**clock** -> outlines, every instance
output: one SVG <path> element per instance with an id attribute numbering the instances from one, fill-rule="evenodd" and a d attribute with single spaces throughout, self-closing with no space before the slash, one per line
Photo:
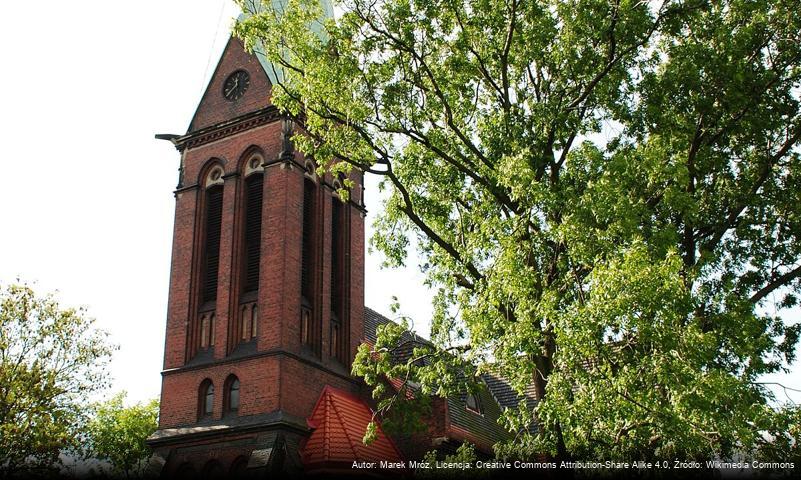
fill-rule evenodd
<path id="1" fill-rule="evenodd" d="M 242 97 L 249 86 L 250 79 L 248 73 L 243 70 L 237 70 L 228 76 L 223 85 L 223 97 L 230 101 L 235 101 Z"/>

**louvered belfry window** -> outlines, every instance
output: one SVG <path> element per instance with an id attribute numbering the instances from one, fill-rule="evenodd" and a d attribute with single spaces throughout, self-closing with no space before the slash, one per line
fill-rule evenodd
<path id="1" fill-rule="evenodd" d="M 245 180 L 245 195 L 244 206 L 245 212 L 244 227 L 243 292 L 250 292 L 258 290 L 259 280 L 260 250 L 263 190 L 263 174 L 252 174 Z"/>
<path id="2" fill-rule="evenodd" d="M 335 196 L 332 200 L 332 212 L 331 223 L 332 227 L 331 246 L 331 341 L 330 348 L 331 356 L 345 364 L 342 328 L 342 321 L 344 317 L 344 305 L 343 290 L 345 286 L 344 265 L 344 252 L 343 203 Z"/>
<path id="3" fill-rule="evenodd" d="M 320 320 L 315 308 L 316 298 L 316 291 L 314 273 L 319 245 L 317 239 L 316 221 L 317 201 L 317 185 L 310 179 L 306 178 L 304 182 L 302 234 L 301 287 L 301 295 L 302 299 L 300 325 L 301 343 L 310 348 L 317 357 L 321 354 L 321 331 Z"/>
<path id="4" fill-rule="evenodd" d="M 221 229 L 223 194 L 223 187 L 219 184 L 206 189 L 206 213 L 204 253 L 202 287 L 202 300 L 205 302 L 216 300 L 219 262 Z"/>
<path id="5" fill-rule="evenodd" d="M 312 302 L 313 292 L 312 266 L 314 255 L 314 231 L 315 195 L 316 186 L 313 181 L 309 179 L 305 179 L 304 184 L 303 213 L 302 250 L 301 281 L 301 293 L 306 302 Z"/>

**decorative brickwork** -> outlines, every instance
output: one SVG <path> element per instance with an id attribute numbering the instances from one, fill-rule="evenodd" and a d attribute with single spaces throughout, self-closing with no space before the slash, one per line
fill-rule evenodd
<path id="1" fill-rule="evenodd" d="M 331 257 L 332 178 L 317 179 L 315 193 L 313 260 L 309 274 L 314 278 L 315 321 L 312 326 L 317 348 L 308 350 L 301 343 L 301 280 L 304 196 L 305 160 L 299 153 L 285 152 L 287 144 L 282 131 L 291 127 L 269 103 L 270 85 L 256 58 L 244 52 L 241 41 L 230 39 L 186 135 L 173 140 L 182 155 L 182 186 L 177 190 L 159 430 L 150 441 L 167 463 L 164 472 L 218 470 L 216 462 L 226 472 L 234 468 L 256 471 L 274 468 L 289 471 L 301 469 L 297 452 L 281 458 L 265 451 L 304 441 L 310 430 L 306 420 L 326 385 L 355 395 L 360 393 L 360 383 L 348 373 L 341 358 L 319 347 L 331 345 Z M 363 218 L 361 205 L 352 202 L 340 208 L 355 211 L 349 218 L 352 242 L 347 263 L 349 278 L 342 278 L 338 288 L 363 288 Z M 348 292 L 349 305 L 338 307 L 348 322 L 336 318 L 343 350 L 354 355 L 362 332 L 363 293 Z M 242 97 L 234 101 L 224 99 L 221 88 L 226 77 L 238 68 L 248 71 L 252 82 Z M 199 396 L 202 382 L 208 381 L 216 388 L 209 415 L 203 415 Z M 238 409 L 226 409 L 230 379 L 238 379 Z M 210 185 L 208 177 L 214 167 L 222 170 Z M 260 160 L 256 166 L 248 161 L 256 153 Z M 361 175 L 354 173 L 353 179 L 360 188 Z M 257 201 L 261 211 L 252 211 Z"/>

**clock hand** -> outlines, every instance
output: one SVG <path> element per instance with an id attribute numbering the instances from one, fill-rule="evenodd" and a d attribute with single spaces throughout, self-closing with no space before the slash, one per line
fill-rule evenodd
<path id="1" fill-rule="evenodd" d="M 225 95 L 229 95 L 231 93 L 237 88 L 238 84 L 238 78 L 236 77 L 232 80 L 234 80 L 233 84 L 229 89 L 225 91 Z"/>

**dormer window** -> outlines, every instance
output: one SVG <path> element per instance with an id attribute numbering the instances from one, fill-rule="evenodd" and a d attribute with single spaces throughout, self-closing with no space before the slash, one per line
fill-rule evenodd
<path id="1" fill-rule="evenodd" d="M 466 396 L 465 402 L 467 410 L 480 415 L 483 413 L 479 399 L 476 395 L 472 393 L 468 393 Z"/>

